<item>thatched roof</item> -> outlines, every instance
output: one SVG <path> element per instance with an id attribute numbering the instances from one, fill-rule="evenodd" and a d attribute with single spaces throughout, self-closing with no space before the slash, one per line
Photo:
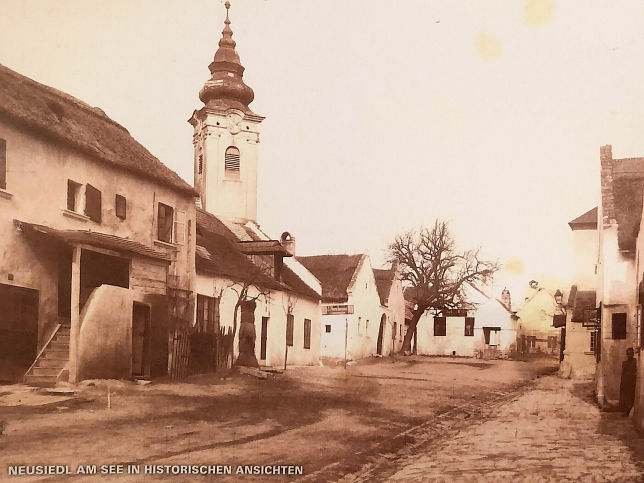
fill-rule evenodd
<path id="1" fill-rule="evenodd" d="M 91 106 L 67 94 L 34 81 L 0 65 L 0 117 L 19 125 L 23 128 L 32 130 L 39 136 L 46 136 L 73 149 L 78 150 L 98 161 L 147 179 L 155 181 L 191 197 L 196 197 L 198 193 L 173 171 L 168 168 L 130 135 L 126 129 L 111 119 L 101 110 Z"/>
<path id="2" fill-rule="evenodd" d="M 322 286 L 322 298 L 323 302 L 346 302 L 348 298 L 347 290 L 361 261 L 365 255 L 346 255 L 324 255 L 300 257 L 296 257 L 298 261 L 314 275 L 320 282 Z"/>

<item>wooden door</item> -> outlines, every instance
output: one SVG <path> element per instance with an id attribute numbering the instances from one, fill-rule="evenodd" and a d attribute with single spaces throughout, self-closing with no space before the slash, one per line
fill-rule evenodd
<path id="1" fill-rule="evenodd" d="M 146 376 L 147 346 L 147 342 L 149 333 L 150 315 L 150 307 L 143 304 L 133 303 L 132 326 L 132 376 Z"/>
<path id="2" fill-rule="evenodd" d="M 383 314 L 381 318 L 378 337 L 377 342 L 377 354 L 382 355 L 383 353 L 384 328 L 386 319 L 386 316 Z"/>
<path id="3" fill-rule="evenodd" d="M 267 349 L 267 333 L 269 317 L 262 317 L 261 335 L 260 350 L 260 360 L 266 361 Z"/>
<path id="4" fill-rule="evenodd" d="M 36 355 L 38 332 L 38 309 L 39 291 L 4 284 L 0 284 L 0 380 L 9 381 L 20 380 L 34 360 Z"/>

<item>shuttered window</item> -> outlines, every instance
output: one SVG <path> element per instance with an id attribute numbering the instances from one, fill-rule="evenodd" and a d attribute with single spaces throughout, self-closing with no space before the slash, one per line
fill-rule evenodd
<path id="1" fill-rule="evenodd" d="M 626 313 L 612 313 L 612 339 L 626 339 Z"/>
<path id="2" fill-rule="evenodd" d="M 72 211 L 78 211 L 80 207 L 79 206 L 79 197 L 81 185 L 71 180 L 68 180 L 67 185 L 67 210 Z"/>
<path id="3" fill-rule="evenodd" d="M 116 216 L 122 220 L 126 220 L 126 205 L 127 207 L 126 199 L 124 196 L 117 194 L 115 200 L 115 212 Z"/>
<path id="4" fill-rule="evenodd" d="M 169 206 L 162 203 L 158 203 L 157 230 L 157 239 L 164 242 L 172 243 L 173 215 L 174 211 L 172 207 Z"/>
<path id="5" fill-rule="evenodd" d="M 303 344 L 304 349 L 310 349 L 311 339 L 311 320 L 307 319 L 304 319 L 304 346 Z"/>
<path id="6" fill-rule="evenodd" d="M 86 200 L 85 209 L 85 213 L 89 218 L 98 223 L 102 222 L 101 221 L 101 191 L 100 191 L 91 185 L 87 184 L 86 186 L 85 195 Z"/>
<path id="7" fill-rule="evenodd" d="M 6 170 L 7 172 L 6 163 L 6 140 L 0 138 L 0 189 L 6 189 Z"/>
<path id="8" fill-rule="evenodd" d="M 472 317 L 466 317 L 465 319 L 464 336 L 474 336 L 474 325 L 475 319 Z"/>
<path id="9" fill-rule="evenodd" d="M 446 336 L 446 318 L 444 317 L 434 317 L 434 336 Z"/>
<path id="10" fill-rule="evenodd" d="M 177 210 L 176 214 L 176 218 L 174 221 L 174 232 L 173 230 L 174 238 L 174 243 L 181 244 L 185 244 L 185 237 L 186 215 L 186 211 Z"/>
<path id="11" fill-rule="evenodd" d="M 196 331 L 204 333 L 215 333 L 218 331 L 220 322 L 219 317 L 219 298 L 210 297 L 198 294 L 197 297 L 197 320 Z"/>
<path id="12" fill-rule="evenodd" d="M 294 321 L 294 317 L 292 314 L 288 314 L 287 317 L 286 336 L 286 340 L 287 346 L 293 346 Z"/>
<path id="13" fill-rule="evenodd" d="M 240 153 L 237 147 L 231 146 L 226 149 L 225 156 L 225 177 L 228 179 L 240 179 Z"/>

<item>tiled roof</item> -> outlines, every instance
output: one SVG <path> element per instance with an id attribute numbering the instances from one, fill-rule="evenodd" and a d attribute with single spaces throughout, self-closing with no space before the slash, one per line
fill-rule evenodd
<path id="1" fill-rule="evenodd" d="M 321 282 L 322 288 L 322 300 L 325 302 L 346 302 L 348 299 L 347 291 L 361 260 L 366 255 L 324 255 L 300 257 L 296 257 L 299 262 L 303 265 Z"/>
<path id="2" fill-rule="evenodd" d="M 572 285 L 568 301 L 568 308 L 573 310 L 571 321 L 576 322 L 584 322 L 588 321 L 588 311 L 596 308 L 596 293 L 594 290 L 590 291 L 579 291 L 576 285 Z"/>
<path id="3" fill-rule="evenodd" d="M 252 238 L 247 234 L 253 231 L 245 227 L 239 231 L 235 227 L 244 227 L 241 224 L 223 220 L 212 214 L 197 208 L 197 239 L 198 247 L 196 263 L 198 272 L 229 277 L 241 281 L 255 281 L 258 285 L 293 292 L 316 301 L 320 299 L 319 295 L 297 276 L 286 264 L 282 266 L 282 282 L 277 281 L 260 270 L 240 249 L 240 240 L 236 233 L 240 233 L 245 242 L 255 241 L 259 237 Z M 234 233 L 230 228 L 236 229 Z"/>
<path id="4" fill-rule="evenodd" d="M 377 289 L 380 300 L 382 306 L 387 306 L 388 300 L 389 295 L 395 274 L 394 270 L 388 269 L 373 269 Z"/>
<path id="5" fill-rule="evenodd" d="M 58 230 L 47 226 L 28 223 L 20 220 L 13 220 L 16 227 L 26 233 L 49 237 L 67 245 L 82 244 L 124 252 L 133 253 L 147 257 L 170 262 L 170 256 L 164 252 L 148 247 L 138 242 L 117 236 L 93 231 L 83 230 Z"/>
<path id="6" fill-rule="evenodd" d="M 131 136 L 126 129 L 112 120 L 101 110 L 91 106 L 67 94 L 34 81 L 0 65 L 0 116 L 29 129 L 35 130 L 38 135 L 45 135 L 87 154 L 93 158 L 114 167 L 157 182 L 191 197 L 195 197 L 199 194 L 187 183 L 154 156 Z"/>
<path id="7" fill-rule="evenodd" d="M 579 229 L 597 229 L 598 207 L 595 207 L 590 210 L 569 222 L 569 226 L 574 230 Z"/>

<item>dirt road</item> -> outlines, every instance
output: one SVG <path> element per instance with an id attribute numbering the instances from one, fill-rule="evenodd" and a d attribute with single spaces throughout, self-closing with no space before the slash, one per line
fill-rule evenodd
<path id="1" fill-rule="evenodd" d="M 133 465 L 206 465 L 300 465 L 305 479 L 327 482 L 358 471 L 377 454 L 394 454 L 412 441 L 405 432 L 464 405 L 480 404 L 507 395 L 509 391 L 552 369 L 553 362 L 532 363 L 451 358 L 415 358 L 373 359 L 348 367 L 317 367 L 295 368 L 264 380 L 245 375 L 222 378 L 211 376 L 194 377 L 180 383 L 157 381 L 145 386 L 119 381 L 101 381 L 92 386 L 82 386 L 71 399 L 36 405 L 16 404 L 15 388 L 0 388 L 0 419 L 6 426 L 0 439 L 0 470 L 6 477 L 9 465 L 66 465 L 73 474 L 82 465 L 128 464 Z M 192 481 L 195 477 L 179 477 L 166 474 L 149 476 L 145 480 Z M 141 476 L 117 475 L 115 481 L 141 481 Z M 92 476 L 71 474 L 70 479 L 87 480 Z M 293 476 L 273 477 L 271 481 L 292 480 Z M 216 477 L 224 481 L 240 478 L 226 475 Z"/>

